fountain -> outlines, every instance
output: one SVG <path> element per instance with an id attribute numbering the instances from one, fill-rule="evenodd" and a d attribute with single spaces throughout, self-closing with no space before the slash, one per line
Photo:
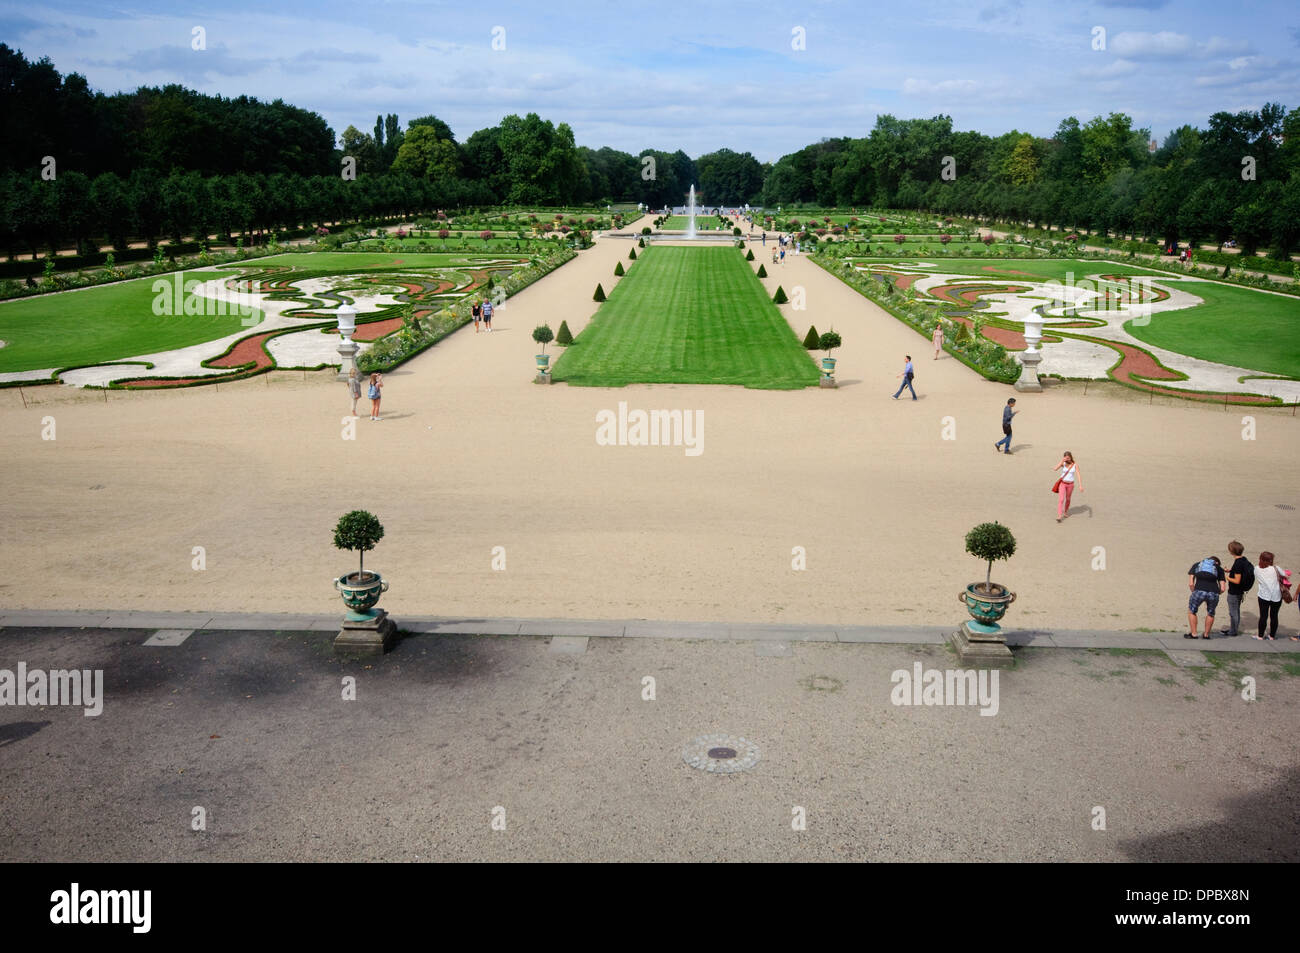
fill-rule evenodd
<path id="1" fill-rule="evenodd" d="M 689 216 L 687 232 L 685 237 L 689 240 L 694 240 L 696 237 L 696 227 L 695 216 L 696 212 L 695 197 L 695 189 L 693 183 L 690 187 L 689 196 L 688 216 Z"/>

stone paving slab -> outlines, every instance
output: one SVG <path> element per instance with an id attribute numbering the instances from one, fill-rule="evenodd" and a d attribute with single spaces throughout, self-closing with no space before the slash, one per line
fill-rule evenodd
<path id="1" fill-rule="evenodd" d="M 193 633 L 193 629 L 160 629 L 147 639 L 143 644 L 149 646 L 159 646 L 168 647 L 180 645 Z"/>
<path id="2" fill-rule="evenodd" d="M 1204 668 L 1211 667 L 1211 664 L 1202 652 L 1191 650 L 1166 650 L 1165 654 L 1178 666 L 1185 668 Z"/>
<path id="3" fill-rule="evenodd" d="M 730 626 L 729 638 L 735 640 L 819 641 L 832 642 L 838 641 L 836 628 L 825 627 L 790 625 L 747 625 L 737 624 Z"/>
<path id="4" fill-rule="evenodd" d="M 555 654 L 582 654 L 586 652 L 589 639 L 585 637 L 555 636 L 551 638 L 548 651 Z"/>
<path id="5" fill-rule="evenodd" d="M 616 621 L 552 620 L 521 620 L 515 634 L 529 636 L 612 637 L 620 637 L 623 633 L 624 623 Z"/>
<path id="6" fill-rule="evenodd" d="M 678 621 L 430 617 L 403 617 L 399 611 L 395 619 L 400 630 L 416 634 L 463 634 L 493 636 L 539 636 L 569 638 L 651 638 L 788 643 L 801 642 L 832 642 L 882 644 L 945 644 L 950 633 L 939 626 L 846 626 Z M 342 622 L 343 612 L 317 615 L 279 613 L 187 612 L 165 613 L 124 610 L 0 610 L 0 628 L 125 628 L 145 630 L 241 631 L 336 631 Z M 1121 648 L 1158 651 L 1205 651 L 1247 653 L 1300 653 L 1300 643 L 1286 639 L 1259 642 L 1244 634 L 1233 639 L 1216 635 L 1208 641 L 1198 639 L 1194 647 L 1179 634 L 1101 630 L 1005 629 L 1008 644 L 1014 647 L 1075 648 Z"/>
<path id="7" fill-rule="evenodd" d="M 697 622 L 655 622 L 639 620 L 629 622 L 625 625 L 623 635 L 627 637 L 636 637 L 727 640 L 731 638 L 730 632 L 731 628 L 727 623 Z"/>
<path id="8" fill-rule="evenodd" d="M 870 627 L 838 627 L 836 631 L 837 641 L 849 643 L 898 644 L 943 644 L 946 638 L 944 634 L 934 629 L 885 629 Z"/>

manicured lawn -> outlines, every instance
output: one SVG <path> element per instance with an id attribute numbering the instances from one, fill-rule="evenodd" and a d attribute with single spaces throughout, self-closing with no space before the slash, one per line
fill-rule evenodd
<path id="1" fill-rule="evenodd" d="M 1300 299 L 1208 282 L 1178 283 L 1182 289 L 1202 298 L 1206 303 L 1195 308 L 1151 315 L 1150 323 L 1143 327 L 1127 321 L 1124 328 L 1136 338 L 1148 344 L 1193 357 L 1275 374 L 1300 377 Z"/>
<path id="2" fill-rule="evenodd" d="M 1135 267 L 1092 260 L 1050 259 L 950 259 L 946 255 L 908 261 L 884 258 L 854 258 L 855 263 L 893 266 L 903 270 L 914 269 L 920 271 L 1013 279 L 1032 275 L 1037 280 L 1052 280 L 1064 281 L 1071 273 L 1077 281 L 1091 274 L 1105 274 L 1126 275 L 1146 274 L 1155 279 L 1161 277 L 1160 273 Z M 915 260 L 922 260 L 937 266 L 933 268 L 915 269 Z"/>
<path id="3" fill-rule="evenodd" d="M 226 336 L 246 328 L 240 314 L 157 316 L 153 310 L 155 281 L 173 277 L 160 275 L 116 284 L 0 303 L 0 339 L 7 343 L 0 351 L 0 373 L 12 372 L 104 362 L 193 345 Z M 189 272 L 185 279 L 211 280 L 219 274 Z M 264 318 L 260 310 L 250 317 L 248 328 Z M 220 272 L 226 276 L 238 272 Z"/>
<path id="4" fill-rule="evenodd" d="M 735 384 L 764 389 L 795 389 L 817 384 L 819 371 L 737 248 L 659 247 L 648 247 L 620 281 L 590 323 L 555 363 L 553 379 L 584 386 L 622 386 L 633 382 Z"/>
<path id="5" fill-rule="evenodd" d="M 662 230 L 673 231 L 686 231 L 689 226 L 689 216 L 669 216 L 661 227 Z M 718 219 L 710 216 L 696 215 L 696 231 L 717 231 L 715 227 L 719 224 Z M 721 231 L 729 233 L 733 226 L 727 226 Z"/>

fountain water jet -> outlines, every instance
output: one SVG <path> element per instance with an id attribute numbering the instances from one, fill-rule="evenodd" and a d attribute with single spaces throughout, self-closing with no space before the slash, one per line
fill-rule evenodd
<path id="1" fill-rule="evenodd" d="M 689 218 L 686 238 L 692 240 L 696 238 L 696 227 L 695 216 L 696 212 L 695 199 L 695 189 L 692 183 L 689 192 L 689 199 L 688 212 Z"/>

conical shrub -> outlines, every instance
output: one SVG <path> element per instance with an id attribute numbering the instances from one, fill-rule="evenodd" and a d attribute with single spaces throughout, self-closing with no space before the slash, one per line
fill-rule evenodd
<path id="1" fill-rule="evenodd" d="M 803 347 L 807 350 L 819 350 L 819 336 L 815 326 L 811 326 L 803 342 Z"/>
<path id="2" fill-rule="evenodd" d="M 746 261 L 752 261 L 756 259 L 753 253 L 752 249 L 748 249 L 746 256 Z"/>
<path id="3" fill-rule="evenodd" d="M 560 328 L 555 337 L 555 344 L 558 346 L 568 346 L 574 341 L 571 333 L 567 326 L 567 321 L 562 321 Z"/>
<path id="4" fill-rule="evenodd" d="M 783 304 L 788 302 L 788 299 L 784 291 L 782 286 L 778 286 L 773 298 L 773 301 L 778 304 Z"/>
<path id="5" fill-rule="evenodd" d="M 636 248 L 632 248 L 628 257 L 631 260 L 637 260 Z"/>
<path id="6" fill-rule="evenodd" d="M 602 286 L 598 283 L 597 287 L 593 295 L 593 300 L 597 302 L 603 302 L 606 300 L 606 296 Z"/>
<path id="7" fill-rule="evenodd" d="M 625 272 L 621 261 L 616 263 L 614 271 L 615 276 L 623 276 Z"/>
<path id="8" fill-rule="evenodd" d="M 764 266 L 761 262 L 759 268 L 756 274 L 758 278 L 763 278 L 768 277 Z"/>

